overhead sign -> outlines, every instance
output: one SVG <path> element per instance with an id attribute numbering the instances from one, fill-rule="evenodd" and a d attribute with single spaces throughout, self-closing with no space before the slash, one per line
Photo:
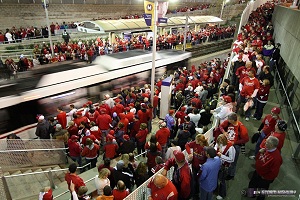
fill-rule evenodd
<path id="1" fill-rule="evenodd" d="M 145 11 L 144 18 L 147 25 L 148 26 L 150 26 L 150 28 L 153 32 L 154 28 L 153 26 L 154 24 L 154 10 L 155 4 L 152 2 L 148 1 L 144 1 L 144 9 Z"/>
<path id="2" fill-rule="evenodd" d="M 158 15 L 157 13 L 158 17 L 158 23 L 167 23 L 167 18 L 165 16 L 167 12 L 168 8 L 168 6 L 169 2 L 158 2 L 158 7 L 157 11 Z"/>

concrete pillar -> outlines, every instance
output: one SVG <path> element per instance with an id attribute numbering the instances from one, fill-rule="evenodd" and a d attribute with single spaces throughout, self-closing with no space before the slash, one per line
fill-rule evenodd
<path id="1" fill-rule="evenodd" d="M 162 81 L 161 91 L 160 106 L 160 118 L 164 119 L 165 117 L 169 112 L 171 101 L 171 99 L 172 85 L 171 85 L 173 77 L 169 76 L 171 77 L 168 77 Z"/>

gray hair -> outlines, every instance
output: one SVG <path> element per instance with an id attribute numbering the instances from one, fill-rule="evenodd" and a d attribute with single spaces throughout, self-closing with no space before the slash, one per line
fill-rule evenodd
<path id="1" fill-rule="evenodd" d="M 270 144 L 271 146 L 272 144 L 272 147 L 276 148 L 278 146 L 279 140 L 279 139 L 273 136 L 270 136 L 267 138 Z"/>
<path id="2" fill-rule="evenodd" d="M 236 113 L 232 113 L 228 115 L 228 120 L 238 121 L 237 120 L 237 114 Z"/>

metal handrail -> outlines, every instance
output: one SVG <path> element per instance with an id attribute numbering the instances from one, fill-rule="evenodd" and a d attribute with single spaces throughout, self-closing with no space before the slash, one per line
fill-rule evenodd
<path id="1" fill-rule="evenodd" d="M 71 191 L 67 190 L 63 192 L 52 198 L 55 199 L 59 197 L 64 195 L 65 194 L 70 192 Z M 85 183 L 85 184 L 95 179 L 94 177 L 87 180 L 83 182 Z"/>
<path id="2" fill-rule="evenodd" d="M 0 153 L 16 152 L 22 152 L 27 151 L 25 152 L 38 151 L 53 151 L 62 150 L 66 150 L 69 148 L 56 148 L 52 149 L 24 149 L 8 150 L 0 150 Z"/>
<path id="3" fill-rule="evenodd" d="M 285 88 L 282 80 L 278 70 L 276 65 L 276 72 L 278 75 L 280 82 L 281 85 L 285 94 L 286 98 L 287 101 L 291 110 L 292 115 L 293 119 L 295 122 L 296 127 L 299 133 L 300 133 L 300 129 L 298 124 L 294 113 L 292 107 L 290 100 L 289 100 L 287 92 Z"/>
<path id="4" fill-rule="evenodd" d="M 67 171 L 68 169 L 69 168 L 64 168 L 62 169 L 49 170 L 45 171 L 37 172 L 32 172 L 20 174 L 10 175 L 3 176 L 3 177 L 8 178 L 23 176 L 31 175 L 42 174 L 52 172 Z M 81 169 L 86 167 L 92 164 L 89 163 L 85 165 L 80 167 L 77 167 L 77 169 Z"/>

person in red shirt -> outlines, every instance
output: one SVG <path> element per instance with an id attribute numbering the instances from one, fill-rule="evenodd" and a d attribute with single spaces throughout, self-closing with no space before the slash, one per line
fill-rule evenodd
<path id="1" fill-rule="evenodd" d="M 265 148 L 266 146 L 266 141 L 268 137 L 273 136 L 277 138 L 278 138 L 279 142 L 277 148 L 281 153 L 282 146 L 283 147 L 286 134 L 287 124 L 284 120 L 279 120 L 275 126 L 275 130 L 268 135 L 262 142 L 260 146 L 260 148 Z"/>
<path id="2" fill-rule="evenodd" d="M 58 106 L 57 111 L 58 112 L 57 119 L 58 123 L 61 124 L 63 129 L 66 129 L 67 123 L 66 112 L 61 109 L 63 108 L 59 107 Z"/>
<path id="3" fill-rule="evenodd" d="M 141 123 L 140 126 L 140 128 L 138 132 L 135 137 L 136 137 L 137 141 L 137 148 L 138 154 L 140 154 L 145 151 L 144 147 L 146 142 L 146 138 L 148 134 L 147 124 L 145 123 Z"/>
<path id="4" fill-rule="evenodd" d="M 157 94 L 154 94 L 153 101 L 153 118 L 154 120 L 157 116 L 158 108 L 159 101 L 159 98 Z"/>
<path id="5" fill-rule="evenodd" d="M 268 190 L 270 185 L 275 179 L 278 176 L 280 168 L 282 164 L 282 158 L 280 152 L 277 148 L 279 142 L 278 138 L 274 137 L 275 136 L 270 136 L 266 141 L 266 148 L 260 150 L 256 157 L 255 170 L 253 175 L 248 185 L 248 188 L 252 189 L 255 191 L 257 189 Z M 264 195 L 260 195 L 256 198 L 260 200 L 262 200 L 266 199 Z"/>
<path id="6" fill-rule="evenodd" d="M 270 81 L 268 79 L 264 79 L 261 83 L 260 87 L 257 94 L 256 101 L 257 99 L 256 106 L 256 110 L 253 116 L 255 119 L 260 120 L 263 114 L 263 110 L 268 100 L 270 89 Z"/>
<path id="7" fill-rule="evenodd" d="M 100 114 L 99 113 L 93 106 L 92 108 L 90 108 L 88 112 L 87 111 L 85 115 L 90 121 L 95 122 L 96 122 L 97 119 Z"/>
<path id="8" fill-rule="evenodd" d="M 86 52 L 88 57 L 88 59 L 87 63 L 92 63 L 93 58 L 94 54 L 94 52 L 93 47 L 89 47 L 91 48 Z"/>
<path id="9" fill-rule="evenodd" d="M 228 119 L 223 122 L 223 123 L 219 125 L 220 130 L 227 138 L 233 145 L 236 151 L 235 159 L 233 163 L 232 162 L 228 170 L 228 176 L 224 179 L 229 180 L 230 180 L 234 178 L 236 170 L 236 166 L 239 154 L 241 150 L 241 146 L 244 146 L 249 140 L 248 131 L 246 127 L 239 121 L 236 113 L 232 113 L 228 115 Z"/>
<path id="10" fill-rule="evenodd" d="M 160 145 L 162 148 L 162 158 L 165 159 L 165 155 L 168 147 L 167 148 L 168 141 L 170 137 L 170 132 L 169 127 L 168 129 L 165 122 L 162 122 L 160 125 L 160 129 L 156 132 L 155 136 L 157 141 Z"/>
<path id="11" fill-rule="evenodd" d="M 72 135 L 68 141 L 69 155 L 74 162 L 77 162 L 79 166 L 82 166 L 82 162 L 81 153 L 82 149 L 80 143 L 79 144 L 78 139 L 79 137 L 75 135 Z"/>
<path id="12" fill-rule="evenodd" d="M 178 198 L 178 193 L 176 188 L 173 183 L 164 176 L 160 174 L 158 174 L 153 178 L 152 178 L 147 187 L 149 188 L 151 192 L 150 193 L 148 197 L 148 200 L 177 200 Z"/>
<path id="13" fill-rule="evenodd" d="M 91 163 L 91 167 L 90 165 L 89 169 L 92 168 L 96 167 L 97 160 L 99 153 L 99 145 L 95 144 L 90 138 L 87 138 L 86 141 L 86 145 L 83 149 L 82 153 L 81 154 L 82 157 L 85 157 L 86 161 L 86 163 Z"/>
<path id="14" fill-rule="evenodd" d="M 251 69 L 248 73 L 248 77 L 243 78 L 243 79 L 240 83 L 239 87 L 240 93 L 238 100 L 238 108 L 242 103 L 246 103 L 248 101 L 253 100 L 256 96 L 260 86 L 259 80 L 256 78 L 255 77 L 255 72 L 252 70 Z M 249 121 L 249 117 L 251 116 L 251 107 L 249 107 L 245 112 L 245 120 L 248 121 Z"/>
<path id="15" fill-rule="evenodd" d="M 106 142 L 104 147 L 103 149 L 104 153 L 105 151 L 104 158 L 114 159 L 116 157 L 118 148 L 118 144 L 115 142 L 113 142 L 114 138 L 114 136 L 110 134 L 108 134 L 107 137 L 107 142 Z"/>
<path id="16" fill-rule="evenodd" d="M 69 121 L 68 124 L 67 130 L 71 138 L 72 135 L 76 135 L 77 137 L 78 133 L 78 128 L 75 124 L 74 121 Z"/>
<path id="17" fill-rule="evenodd" d="M 77 127 L 79 127 L 82 121 L 83 122 L 88 123 L 88 118 L 84 116 L 82 116 L 82 112 L 77 112 L 75 116 L 74 115 L 74 120 L 73 120 Z"/>
<path id="18" fill-rule="evenodd" d="M 174 184 L 178 192 L 179 199 L 184 200 L 188 200 L 191 196 L 191 189 L 192 175 L 190 169 L 183 153 L 180 151 L 175 150 L 173 153 L 175 157 L 176 158 L 171 158 L 166 161 L 162 175 L 167 175 L 167 171 L 174 165 L 174 169 L 172 181 Z"/>
<path id="19" fill-rule="evenodd" d="M 117 183 L 117 188 L 112 191 L 113 197 L 114 195 L 114 200 L 122 200 L 128 196 L 129 195 L 129 191 L 130 190 L 126 189 L 125 183 L 121 180 L 120 179 Z"/>
<path id="20" fill-rule="evenodd" d="M 96 120 L 96 124 L 97 124 L 102 134 L 101 143 L 101 144 L 103 147 L 106 141 L 106 137 L 110 128 L 110 124 L 112 123 L 112 119 L 110 115 L 108 115 L 106 109 L 102 108 L 100 110 L 100 114 Z"/>
<path id="21" fill-rule="evenodd" d="M 65 174 L 65 179 L 68 185 L 68 189 L 70 190 L 70 186 L 71 182 L 75 185 L 75 190 L 78 195 L 78 190 L 80 186 L 85 186 L 85 184 L 82 178 L 77 175 L 76 173 L 77 167 L 76 163 L 73 163 L 69 165 L 69 172 Z M 71 198 L 72 199 L 73 199 L 72 195 Z M 72 193 L 71 190 L 70 193 Z"/>
<path id="22" fill-rule="evenodd" d="M 188 154 L 188 159 L 191 163 L 192 161 L 192 170 L 195 183 L 195 190 L 198 194 L 199 188 L 199 183 L 197 175 L 200 169 L 200 165 L 204 164 L 205 163 L 207 159 L 204 147 L 209 145 L 204 135 L 202 134 L 197 134 L 194 141 L 190 142 L 185 145 L 186 151 Z M 193 149 L 193 151 L 190 150 Z"/>
<path id="23" fill-rule="evenodd" d="M 256 143 L 255 152 L 255 153 L 253 156 L 249 156 L 250 159 L 254 159 L 258 152 L 260 148 L 260 145 L 264 138 L 269 135 L 269 134 L 275 130 L 275 126 L 278 122 L 281 119 L 279 115 L 281 111 L 279 107 L 273 107 L 271 110 L 271 114 L 266 115 L 261 124 L 259 128 L 258 127 L 258 132 L 260 133 L 259 137 Z"/>

